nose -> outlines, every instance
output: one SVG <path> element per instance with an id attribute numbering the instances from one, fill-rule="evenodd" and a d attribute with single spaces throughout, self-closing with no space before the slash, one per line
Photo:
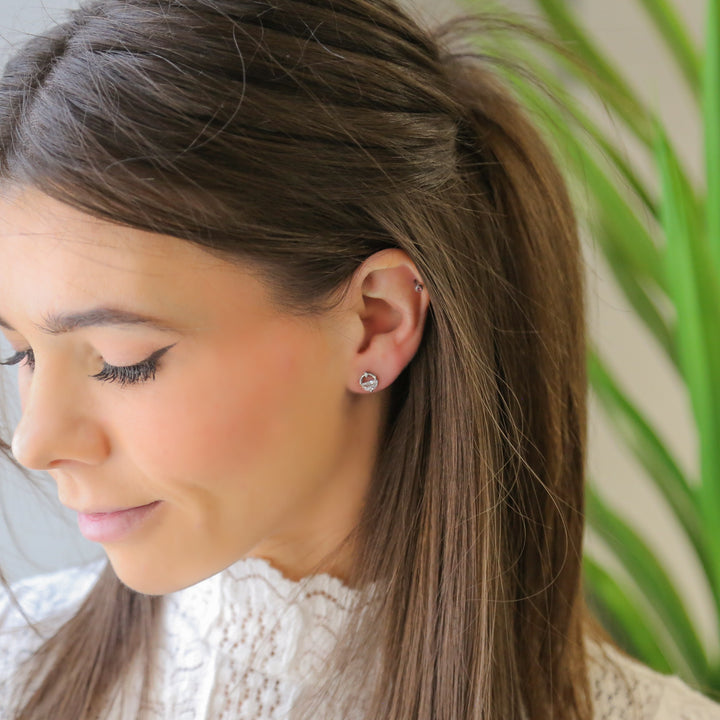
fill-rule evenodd
<path id="1" fill-rule="evenodd" d="M 23 409 L 21 418 L 14 432 L 11 448 L 14 458 L 27 469 L 48 470 L 70 461 L 93 465 L 101 463 L 109 454 L 109 443 L 101 424 L 87 408 L 83 409 L 83 393 L 61 378 L 53 377 L 37 368 L 29 384 L 21 394 Z"/>

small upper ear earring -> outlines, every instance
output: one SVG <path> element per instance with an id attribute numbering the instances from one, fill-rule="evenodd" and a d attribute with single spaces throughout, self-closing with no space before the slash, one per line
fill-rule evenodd
<path id="1" fill-rule="evenodd" d="M 422 292 L 423 290 L 423 286 L 416 278 L 415 280 L 415 284 L 414 288 L 416 292 Z"/>

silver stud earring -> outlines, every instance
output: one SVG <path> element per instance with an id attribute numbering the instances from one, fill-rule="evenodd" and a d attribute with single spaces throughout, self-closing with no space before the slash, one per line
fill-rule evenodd
<path id="1" fill-rule="evenodd" d="M 359 380 L 360 386 L 367 392 L 373 392 L 377 388 L 379 383 L 378 378 L 376 375 L 368 371 L 363 373 Z"/>
<path id="2" fill-rule="evenodd" d="M 414 288 L 416 292 L 422 292 L 423 290 L 423 286 L 416 278 Z"/>

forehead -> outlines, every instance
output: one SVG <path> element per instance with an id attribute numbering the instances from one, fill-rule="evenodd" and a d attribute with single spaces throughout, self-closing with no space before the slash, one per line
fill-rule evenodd
<path id="1" fill-rule="evenodd" d="M 0 195 L 0 309 L 5 310 L 20 306 L 30 315 L 42 315 L 49 312 L 74 310 L 95 302 L 122 304 L 126 306 L 150 304 L 158 311 L 171 311 L 180 305 L 216 303 L 257 303 L 266 299 L 265 289 L 251 274 L 249 268 L 219 258 L 188 242 L 168 236 L 125 227 L 95 218 L 33 190 L 14 192 Z"/>
<path id="2" fill-rule="evenodd" d="M 57 201 L 37 191 L 31 189 L 0 194 L 0 250 L 8 260 L 30 256 L 39 261 L 48 256 L 52 258 L 51 262 L 71 263 L 74 257 L 77 263 L 88 263 L 111 269 L 158 274 L 168 265 L 218 266 L 222 261 L 192 244 L 176 238 L 126 227 L 96 218 Z"/>

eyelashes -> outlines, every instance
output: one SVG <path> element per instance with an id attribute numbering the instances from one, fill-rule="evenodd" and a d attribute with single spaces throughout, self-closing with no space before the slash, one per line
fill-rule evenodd
<path id="1" fill-rule="evenodd" d="M 128 366 L 115 366 L 104 363 L 102 369 L 91 377 L 103 382 L 116 383 L 122 386 L 136 384 L 154 380 L 159 366 L 159 360 L 174 344 L 156 351 L 140 363 Z M 35 366 L 34 352 L 30 349 L 18 352 L 6 360 L 0 361 L 0 365 L 8 366 L 24 364 L 33 370 Z"/>
<path id="2" fill-rule="evenodd" d="M 104 382 L 115 382 L 122 386 L 140 383 L 156 379 L 155 378 L 160 358 L 174 345 L 171 345 L 153 352 L 150 356 L 140 363 L 128 366 L 115 366 L 104 363 L 103 368 L 91 377 Z"/>
<path id="3" fill-rule="evenodd" d="M 5 366 L 9 366 L 18 365 L 24 362 L 24 364 L 28 366 L 32 369 L 34 369 L 35 363 L 34 354 L 32 350 L 31 350 L 17 352 L 8 359 L 0 361 L 0 365 Z"/>

